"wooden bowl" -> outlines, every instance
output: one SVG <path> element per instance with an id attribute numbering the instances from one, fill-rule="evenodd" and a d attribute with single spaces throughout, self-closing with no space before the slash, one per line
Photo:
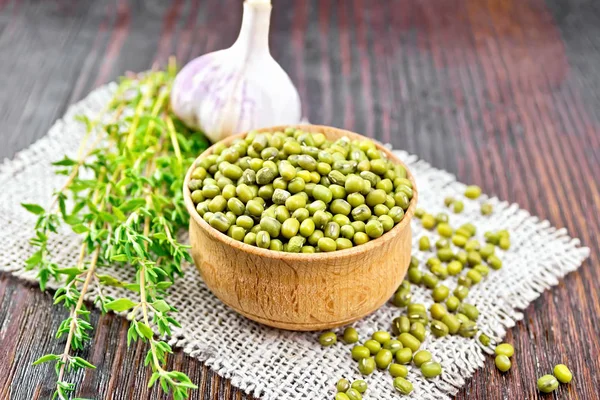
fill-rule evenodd
<path id="1" fill-rule="evenodd" d="M 408 178 L 413 182 L 414 195 L 402 221 L 391 230 L 377 239 L 350 249 L 326 253 L 304 254 L 277 252 L 252 246 L 235 240 L 211 227 L 196 211 L 188 187 L 193 165 L 185 177 L 184 190 L 185 204 L 190 215 L 190 239 L 193 259 L 206 284 L 219 299 L 236 311 L 250 319 L 277 328 L 305 331 L 327 329 L 350 323 L 371 313 L 380 307 L 392 296 L 404 277 L 411 258 L 411 230 L 410 223 L 416 207 L 417 193 L 414 178 L 407 169 Z M 325 126 L 303 125 L 297 128 L 307 131 L 324 133 L 330 141 L 346 136 L 352 139 L 360 139 L 365 137 L 352 132 Z M 378 148 L 396 163 L 403 165 L 388 149 L 377 144 Z M 260 128 L 261 132 L 283 131 L 285 127 Z M 222 140 L 226 145 L 245 134 L 241 134 Z M 195 162 L 212 153 L 212 146 L 198 158 Z"/>

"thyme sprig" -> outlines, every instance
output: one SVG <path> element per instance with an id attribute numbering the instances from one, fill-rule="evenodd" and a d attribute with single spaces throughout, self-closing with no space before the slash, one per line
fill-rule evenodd
<path id="1" fill-rule="evenodd" d="M 122 80 L 107 108 L 93 121 L 82 115 L 79 119 L 87 128 L 76 158 L 65 157 L 54 163 L 58 173 L 67 177 L 61 188 L 54 193 L 47 207 L 36 204 L 23 204 L 24 208 L 37 216 L 35 235 L 30 241 L 36 250 L 26 262 L 26 268 L 37 270 L 41 289 L 45 289 L 51 279 L 61 284 L 54 294 L 55 304 L 62 304 L 70 312 L 57 331 L 56 338 L 67 337 L 62 354 L 46 354 L 33 363 L 54 362 L 57 378 L 54 398 L 66 400 L 76 391 L 75 385 L 67 380 L 69 372 L 82 368 L 96 368 L 91 363 L 76 355 L 91 339 L 92 326 L 85 300 L 92 297 L 103 313 L 110 311 L 126 313 L 131 322 L 127 337 L 128 345 L 138 340 L 150 343 L 145 363 L 152 371 L 148 387 L 157 383 L 175 399 L 187 399 L 190 389 L 197 388 L 183 372 L 166 370 L 166 358 L 173 350 L 162 338 L 171 334 L 174 327 L 181 327 L 172 315 L 177 311 L 164 297 L 176 277 L 183 274 L 182 262 L 191 261 L 187 246 L 177 241 L 177 231 L 186 227 L 189 217 L 184 209 L 181 190 L 184 172 L 208 143 L 201 133 L 188 131 L 171 113 L 168 107 L 170 90 L 176 71 L 172 62 L 167 71 L 155 71 Z M 63 226 L 67 226 L 82 239 L 76 265 L 61 265 L 54 260 L 50 237 L 61 234 Z M 116 264 L 132 270 L 132 282 L 124 282 L 104 266 Z M 107 294 L 109 286 L 128 289 L 130 296 L 116 299 Z"/>

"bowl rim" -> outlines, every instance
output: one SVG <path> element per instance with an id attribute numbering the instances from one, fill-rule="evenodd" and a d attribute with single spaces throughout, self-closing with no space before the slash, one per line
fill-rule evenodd
<path id="1" fill-rule="evenodd" d="M 267 258 L 290 261 L 325 261 L 333 259 L 338 259 L 342 256 L 350 257 L 367 252 L 382 246 L 399 234 L 409 225 L 415 210 L 418 198 L 418 192 L 414 177 L 408 167 L 387 148 L 374 139 L 365 136 L 351 131 L 324 125 L 315 125 L 300 124 L 296 125 L 284 125 L 260 128 L 251 131 L 268 132 L 283 131 L 290 126 L 299 129 L 316 133 L 322 133 L 327 136 L 326 130 L 333 130 L 344 135 L 372 140 L 378 149 L 384 152 L 389 159 L 405 168 L 407 175 L 413 186 L 413 196 L 401 222 L 397 224 L 389 231 L 378 238 L 361 245 L 348 249 L 317 253 L 291 253 L 260 248 L 231 238 L 211 226 L 196 212 L 196 208 L 191 198 L 191 192 L 187 186 L 191 178 L 191 174 L 199 160 L 211 154 L 217 143 L 229 143 L 237 139 L 245 137 L 249 132 L 242 133 L 230 136 L 215 143 L 198 156 L 188 169 L 184 181 L 183 188 L 184 203 L 191 218 L 190 223 L 194 222 L 215 240 L 244 252 Z"/>

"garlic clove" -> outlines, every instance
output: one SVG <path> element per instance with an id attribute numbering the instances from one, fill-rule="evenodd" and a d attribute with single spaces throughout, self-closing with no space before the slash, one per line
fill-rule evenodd
<path id="1" fill-rule="evenodd" d="M 268 37 L 271 6 L 269 2 L 253 0 L 245 2 L 242 26 L 237 40 L 230 48 L 201 56 L 187 64 L 179 73 L 174 83 L 171 98 L 172 109 L 186 125 L 201 130 L 214 142 L 234 134 L 266 126 L 292 124 L 300 123 L 301 116 L 301 104 L 298 92 L 287 74 L 270 55 L 268 45 Z"/>

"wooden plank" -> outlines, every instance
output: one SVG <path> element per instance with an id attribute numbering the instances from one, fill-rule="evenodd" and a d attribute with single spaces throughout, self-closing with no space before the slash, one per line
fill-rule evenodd
<path id="1" fill-rule="evenodd" d="M 592 258 L 576 273 L 570 275 L 551 292 L 545 293 L 525 311 L 525 318 L 506 337 L 517 348 L 513 370 L 504 376 L 495 370 L 492 359 L 468 381 L 456 398 L 538 398 L 534 378 L 551 371 L 553 365 L 562 361 L 574 369 L 575 383 L 561 387 L 554 398 L 598 399 L 600 339 L 600 283 L 594 268 L 598 266 L 600 213 L 600 76 L 596 71 L 600 61 L 600 10 L 593 0 L 492 0 L 385 2 L 312 0 L 304 2 L 275 3 L 272 21 L 271 52 L 298 85 L 308 120 L 356 130 L 424 157 L 435 166 L 452 171 L 460 180 L 481 185 L 485 192 L 515 202 L 577 236 L 592 249 Z M 0 158 L 10 157 L 45 134 L 55 119 L 92 89 L 130 70 L 139 71 L 164 62 L 170 54 L 177 54 L 182 62 L 233 43 L 242 16 L 238 0 L 178 0 L 173 2 L 124 0 L 91 2 L 3 0 L 0 9 Z M 66 312 L 51 308 L 51 296 L 6 275 L 0 279 L 0 398 L 21 399 L 49 398 L 55 378 L 50 366 L 31 367 L 31 363 L 43 353 L 60 351 L 61 345 L 51 338 Z M 149 375 L 142 362 L 147 349 L 142 344 L 126 349 L 127 321 L 93 312 L 94 342 L 87 355 L 99 368 L 76 376 L 81 397 L 126 399 L 162 397 L 158 389 L 148 392 L 145 384 Z M 180 352 L 169 361 L 186 372 L 201 387 L 191 395 L 195 399 L 248 399 L 200 363 Z"/>

